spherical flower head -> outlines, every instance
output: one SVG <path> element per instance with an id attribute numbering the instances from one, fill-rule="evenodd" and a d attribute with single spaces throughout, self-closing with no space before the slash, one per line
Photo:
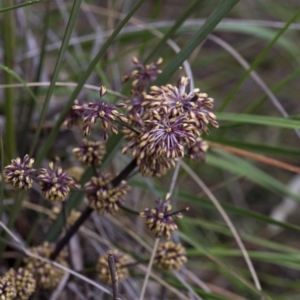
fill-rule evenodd
<path id="1" fill-rule="evenodd" d="M 64 201 L 67 197 L 70 191 L 70 187 L 79 188 L 79 185 L 69 176 L 67 174 L 61 167 L 55 167 L 54 163 L 50 161 L 49 166 L 49 170 L 43 169 L 38 170 L 40 174 L 38 177 L 39 182 L 43 196 L 48 200 L 55 202 L 60 202 Z"/>
<path id="2" fill-rule="evenodd" d="M 96 211 L 101 215 L 107 212 L 113 214 L 119 209 L 119 205 L 124 202 L 124 198 L 129 190 L 129 186 L 126 183 L 126 181 L 122 181 L 118 186 L 114 187 L 112 186 L 111 182 L 113 178 L 111 174 L 106 174 L 98 173 L 97 177 L 93 177 L 87 182 L 85 186 L 87 193 L 87 197 L 89 201 L 89 206 Z"/>
<path id="3" fill-rule="evenodd" d="M 82 142 L 81 146 L 73 149 L 73 153 L 78 161 L 79 161 L 85 165 L 89 166 L 93 165 L 97 165 L 100 164 L 104 156 L 105 152 L 105 147 L 99 140 L 98 142 L 90 141 L 84 139 Z"/>
<path id="4" fill-rule="evenodd" d="M 165 156 L 157 156 L 155 153 L 151 155 L 143 155 L 143 152 L 141 155 L 137 157 L 137 164 L 139 168 L 140 173 L 144 176 L 150 177 L 151 176 L 156 177 L 160 177 L 166 174 L 168 170 L 172 169 L 176 166 L 177 159 L 168 158 Z"/>
<path id="5" fill-rule="evenodd" d="M 118 128 L 113 124 L 117 118 L 123 122 L 127 124 L 127 118 L 122 114 L 116 110 L 116 107 L 124 107 L 124 104 L 120 103 L 116 105 L 108 104 L 101 100 L 97 102 L 91 102 L 86 105 L 73 105 L 72 109 L 80 113 L 82 119 L 85 124 L 83 128 L 84 135 L 90 135 L 91 131 L 92 124 L 96 123 L 97 119 L 101 119 L 104 131 L 104 139 L 106 140 L 108 137 L 108 130 L 115 134 L 119 133 L 118 132 Z M 100 90 L 100 99 L 106 94 L 106 89 L 103 85 Z"/>
<path id="6" fill-rule="evenodd" d="M 145 65 L 140 62 L 138 58 L 134 57 L 133 56 L 132 62 L 136 65 L 136 69 L 131 72 L 124 75 L 123 74 L 122 81 L 125 82 L 132 77 L 133 80 L 132 85 L 134 89 L 135 90 L 141 92 L 147 89 L 148 85 L 156 79 L 159 74 L 161 74 L 162 71 L 156 68 L 163 62 L 162 58 L 160 58 L 156 61 L 149 64 Z"/>
<path id="7" fill-rule="evenodd" d="M 65 273 L 64 271 L 56 267 L 49 263 L 44 262 L 38 259 L 32 257 L 28 257 L 24 259 L 25 267 L 28 271 L 32 273 L 36 281 L 37 286 L 47 289 L 54 289 L 58 285 Z M 51 254 L 54 250 L 54 245 L 46 242 L 44 244 L 38 247 L 34 247 L 30 249 L 31 253 L 32 253 L 41 257 L 49 259 Z M 67 260 L 66 262 L 67 253 L 63 250 L 54 261 L 64 266 L 67 266 Z"/>
<path id="8" fill-rule="evenodd" d="M 189 78 L 182 76 L 178 81 L 177 87 L 170 84 L 163 86 L 152 86 L 150 94 L 146 98 L 143 104 L 144 108 L 155 108 L 159 109 L 162 107 L 168 110 L 170 115 L 174 117 L 176 116 L 185 115 L 189 119 L 194 121 L 195 125 L 201 133 L 203 132 L 208 133 L 208 129 L 207 125 L 210 124 L 214 127 L 218 128 L 216 117 L 210 110 L 213 106 L 213 99 L 209 97 L 206 93 L 200 93 L 200 89 L 197 88 L 188 93 L 185 91 L 187 86 L 189 83 Z"/>
<path id="9" fill-rule="evenodd" d="M 159 199 L 156 201 L 156 207 L 151 209 L 147 208 L 142 213 L 141 211 L 140 216 L 146 219 L 146 224 L 147 228 L 154 232 L 157 237 L 164 237 L 168 239 L 171 237 L 171 233 L 178 228 L 173 219 L 173 215 L 174 216 L 181 219 L 182 215 L 180 212 L 173 214 L 171 213 L 172 207 L 168 201 Z"/>
<path id="10" fill-rule="evenodd" d="M 4 176 L 5 182 L 12 184 L 14 188 L 21 189 L 28 189 L 32 187 L 33 179 L 32 181 L 32 176 L 35 171 L 36 173 L 36 169 L 33 169 L 33 167 L 34 159 L 30 158 L 29 155 L 25 155 L 23 159 L 23 160 L 19 158 L 11 160 L 11 164 L 5 167 L 4 172 Z"/>
<path id="11" fill-rule="evenodd" d="M 129 274 L 128 269 L 126 266 L 127 265 L 131 262 L 131 258 L 127 255 L 123 253 L 122 253 L 118 250 L 113 250 L 108 252 L 108 253 L 104 255 L 99 257 L 96 267 L 96 270 L 101 281 L 109 285 L 113 284 L 112 283 L 109 266 L 108 261 L 108 254 L 110 254 L 113 256 L 117 273 L 118 277 L 118 281 L 120 282 L 125 279 L 128 275 Z"/>
<path id="12" fill-rule="evenodd" d="M 191 145 L 195 143 L 196 138 L 195 134 L 196 134 L 194 126 L 189 121 L 185 116 L 182 116 L 170 119 L 167 115 L 162 118 L 157 113 L 156 120 L 148 120 L 144 123 L 149 127 L 149 131 L 144 134 L 140 136 L 140 148 L 144 150 L 145 155 L 151 155 L 155 153 L 157 157 L 158 156 L 164 156 L 169 159 L 170 158 L 174 159 L 179 158 L 184 156 L 184 147 L 186 144 Z"/>
<path id="13" fill-rule="evenodd" d="M 11 269 L 4 275 L 12 282 L 16 289 L 16 300 L 28 300 L 30 297 L 34 292 L 36 288 L 36 281 L 33 276 L 31 272 L 29 270 L 22 268 L 20 268 L 16 271 L 12 269 Z"/>
<path id="14" fill-rule="evenodd" d="M 182 264 L 186 262 L 187 260 L 184 247 L 180 244 L 175 244 L 175 243 L 171 241 L 167 241 L 167 242 L 160 244 L 157 250 L 157 251 L 154 262 L 158 267 L 164 270 L 177 270 L 181 268 Z"/>
<path id="15" fill-rule="evenodd" d="M 5 276 L 0 278 L 0 300 L 14 300 L 17 294 L 16 289 L 12 282 L 6 277 Z"/>
<path id="16" fill-rule="evenodd" d="M 209 147 L 207 142 L 203 140 L 199 137 L 198 137 L 195 144 L 188 149 L 188 156 L 192 159 L 200 159 L 203 161 L 205 161 L 205 153 L 208 149 L 208 147 Z"/>
<path id="17" fill-rule="evenodd" d="M 139 131 L 133 131 L 127 128 L 123 129 L 127 142 L 126 146 L 122 150 L 123 155 L 130 149 L 132 149 L 132 156 L 137 159 L 137 164 L 139 168 L 140 173 L 144 176 L 154 176 L 159 177 L 163 175 L 170 169 L 174 168 L 176 163 L 176 159 L 169 158 L 165 155 L 158 155 L 158 153 L 152 150 L 150 154 L 145 151 L 148 149 L 143 143 L 142 145 L 143 147 L 141 149 L 141 137 L 146 135 L 153 126 L 146 127 L 146 124 L 141 126 L 137 127 Z"/>

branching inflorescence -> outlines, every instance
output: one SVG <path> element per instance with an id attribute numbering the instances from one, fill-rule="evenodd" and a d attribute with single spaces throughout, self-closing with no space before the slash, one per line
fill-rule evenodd
<path id="1" fill-rule="evenodd" d="M 80 125 L 84 136 L 89 136 L 99 119 L 104 140 L 108 139 L 109 133 L 117 134 L 121 125 L 126 142 L 121 153 L 131 152 L 133 160 L 119 175 L 115 177 L 98 169 L 105 154 L 105 146 L 101 140 L 93 141 L 90 137 L 83 139 L 82 144 L 73 149 L 73 154 L 78 161 L 85 166 L 92 166 L 94 173 L 82 189 L 88 200 L 88 206 L 84 212 L 76 211 L 76 216 L 67 222 L 72 226 L 66 232 L 64 237 L 55 245 L 45 244 L 41 246 L 32 248 L 33 253 L 52 259 L 66 265 L 65 258 L 61 251 L 73 235 L 95 209 L 100 215 L 106 213 L 115 214 L 122 207 L 129 188 L 126 180 L 137 166 L 142 176 L 162 176 L 169 170 L 174 168 L 178 159 L 185 157 L 195 159 L 199 158 L 204 161 L 208 145 L 202 138 L 202 133 L 209 134 L 209 126 L 217 128 L 216 116 L 210 111 L 213 107 L 213 99 L 198 89 L 188 92 L 189 78 L 181 76 L 178 80 L 176 85 L 169 84 L 162 86 L 150 86 L 161 72 L 157 67 L 162 63 L 162 59 L 144 66 L 138 59 L 134 58 L 135 69 L 123 76 L 123 82 L 132 80 L 131 97 L 126 98 L 125 103 L 113 104 L 104 101 L 106 89 L 103 85 L 100 89 L 100 100 L 81 105 L 77 99 L 63 124 L 69 128 Z M 31 188 L 34 180 L 39 183 L 43 197 L 55 203 L 66 201 L 71 189 L 79 189 L 79 184 L 58 165 L 50 161 L 48 169 L 33 169 L 34 160 L 27 155 L 22 159 L 18 158 L 12 160 L 11 164 L 5 167 L 4 174 L 5 181 L 11 184 L 14 188 L 23 189 Z M 54 288 L 57 284 L 63 273 L 49 265 L 30 258 L 25 258 L 25 270 L 10 271 L 10 277 L 4 277 L 0 283 L 0 290 L 8 295 L 14 295 L 22 290 L 13 288 L 15 282 L 19 282 L 20 275 L 25 277 L 24 281 L 33 291 L 36 285 L 46 288 Z M 183 217 L 181 211 L 173 212 L 169 196 L 165 200 L 158 199 L 153 208 L 146 208 L 143 212 L 139 213 L 140 217 L 145 218 L 146 227 L 154 233 L 156 237 L 170 239 L 172 234 L 178 228 L 174 219 Z M 154 262 L 161 268 L 167 270 L 179 269 L 186 260 L 185 251 L 182 245 L 168 241 L 159 245 Z M 119 279 L 125 278 L 128 274 L 127 266 L 131 259 L 117 250 L 110 251 L 114 258 Z M 97 271 L 100 279 L 106 283 L 110 284 L 111 280 L 106 256 L 101 256 L 97 264 Z M 124 108 L 126 112 L 119 112 L 120 108 Z"/>

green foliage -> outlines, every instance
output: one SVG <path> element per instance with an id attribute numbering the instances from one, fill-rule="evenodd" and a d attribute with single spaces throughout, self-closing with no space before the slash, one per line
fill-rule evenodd
<path id="1" fill-rule="evenodd" d="M 139 260 L 149 262 L 155 239 L 136 215 L 146 207 L 153 208 L 156 197 L 164 198 L 169 191 L 170 182 L 175 183 L 171 201 L 174 211 L 191 208 L 183 213 L 183 219 L 174 219 L 179 228 L 172 236 L 173 240 L 182 242 L 187 250 L 188 263 L 180 272 L 166 272 L 153 266 L 154 277 L 150 277 L 153 296 L 159 299 L 189 299 L 193 293 L 196 299 L 273 299 L 278 300 L 297 299 L 300 291 L 297 282 L 300 270 L 299 243 L 298 239 L 300 227 L 297 216 L 300 201 L 299 190 L 293 190 L 291 183 L 298 175 L 280 167 L 281 162 L 296 168 L 299 164 L 300 113 L 299 108 L 299 21 L 300 10 L 296 10 L 294 2 L 224 0 L 220 1 L 145 1 L 83 1 L 30 1 L 17 4 L 6 0 L 0 10 L 0 24 L 3 36 L 0 91 L 1 95 L 0 110 L 1 191 L 0 212 L 2 222 L 31 247 L 47 241 L 59 244 L 66 230 L 67 218 L 74 209 L 83 211 L 87 203 L 84 185 L 96 173 L 95 166 L 85 168 L 80 181 L 81 189 L 71 191 L 66 203 L 53 221 L 48 218 L 53 207 L 45 201 L 37 184 L 29 191 L 14 191 L 4 181 L 3 170 L 12 158 L 21 157 L 28 153 L 35 158 L 34 168 L 45 168 L 49 162 L 60 158 L 64 170 L 78 164 L 71 155 L 72 149 L 77 146 L 82 136 L 81 130 L 70 130 L 62 125 L 75 101 L 83 102 L 97 101 L 100 86 L 105 85 L 109 89 L 104 99 L 107 103 L 116 104 L 130 98 L 130 84 L 121 85 L 121 76 L 133 69 L 132 56 L 138 57 L 142 63 L 149 63 L 163 57 L 162 71 L 153 84 L 158 86 L 174 83 L 180 66 L 182 75 L 192 74 L 192 83 L 213 98 L 219 130 L 210 126 L 210 134 L 201 136 L 210 147 L 204 161 L 184 160 L 216 197 L 245 245 L 245 251 L 237 244 L 231 228 L 211 199 L 186 170 L 179 169 L 178 177 L 174 169 L 161 178 L 141 176 L 137 171 L 125 177 L 132 190 L 115 216 L 90 216 L 80 229 L 84 268 L 94 263 L 96 255 L 102 255 L 113 246 Z M 130 154 L 120 155 L 125 143 L 123 122 L 118 122 L 119 134 L 109 136 L 105 144 L 107 152 L 98 170 L 112 172 L 115 180 L 132 158 Z M 129 285 L 120 285 L 125 298 L 138 300 L 147 270 L 133 264 Z M 12 263 L 7 261 L 6 245 L 13 237 L 6 233 L 1 236 L 0 257 L 5 268 Z M 227 147 L 262 155 L 262 160 L 258 161 L 244 153 L 241 157 Z M 252 71 L 258 72 L 260 82 L 271 92 L 266 94 L 251 76 Z M 282 218 L 274 218 L 273 211 L 279 208 L 282 199 L 288 199 L 281 210 Z M 232 51 L 209 38 L 213 34 L 232 47 Z M 234 53 L 240 54 L 250 67 L 243 69 Z M 98 140 L 103 140 L 96 124 L 91 137 Z M 247 254 L 254 267 L 254 273 L 245 262 Z M 85 286 L 79 279 L 75 283 L 86 293 Z M 277 159 L 277 166 L 270 165 L 267 158 Z M 144 300 L 151 294 L 148 288 Z M 255 281 L 257 276 L 262 288 Z"/>

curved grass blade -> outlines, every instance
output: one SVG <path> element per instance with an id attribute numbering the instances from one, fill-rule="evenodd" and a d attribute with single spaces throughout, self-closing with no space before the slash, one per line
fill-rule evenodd
<path id="1" fill-rule="evenodd" d="M 220 111 L 223 111 L 231 101 L 234 97 L 242 85 L 248 77 L 251 71 L 255 69 L 260 63 L 265 56 L 269 51 L 275 44 L 277 41 L 285 32 L 294 21 L 299 17 L 300 13 L 300 9 L 296 11 L 296 12 L 290 19 L 283 28 L 279 30 L 277 34 L 274 38 L 260 53 L 251 65 L 250 67 L 244 74 L 240 79 L 237 84 L 234 88 L 226 98 L 220 108 Z"/>
<path id="2" fill-rule="evenodd" d="M 224 169 L 233 173 L 242 175 L 259 185 L 271 191 L 271 192 L 275 192 L 281 195 L 288 195 L 294 199 L 300 202 L 300 196 L 291 192 L 285 185 L 270 175 L 269 175 L 245 160 L 241 159 L 236 156 L 214 149 L 213 152 L 220 154 L 223 158 L 211 154 L 207 154 L 207 164 L 211 165 L 215 167 Z"/>
<path id="3" fill-rule="evenodd" d="M 110 161 L 112 160 L 119 148 L 119 146 L 122 141 L 122 136 L 123 135 L 120 134 L 110 137 L 106 144 L 106 154 L 103 160 L 101 165 L 101 169 L 105 168 Z M 56 220 L 52 223 L 45 235 L 45 240 L 52 242 L 58 237 L 64 224 L 63 219 L 63 211 L 58 216 Z M 66 211 L 69 213 L 73 208 L 77 208 L 81 203 L 84 195 L 83 193 L 74 191 L 70 196 L 66 204 Z M 82 186 L 89 180 L 93 173 L 91 169 L 92 168 L 88 168 L 83 175 L 82 179 L 80 183 Z"/>
<path id="4" fill-rule="evenodd" d="M 250 124 L 264 125 L 277 127 L 293 129 L 299 129 L 300 127 L 300 121 L 295 120 L 291 119 L 282 118 L 266 116 L 254 115 L 243 114 L 227 113 L 221 112 L 223 113 L 217 113 L 217 119 L 221 121 L 234 121 L 234 122 Z"/>
<path id="5" fill-rule="evenodd" d="M 43 26 L 42 33 L 43 31 L 43 36 L 41 44 L 41 53 L 40 51 L 38 66 L 35 78 L 35 82 L 39 82 L 41 77 L 42 69 L 44 64 L 44 60 L 46 53 L 45 49 L 47 40 L 47 34 L 49 25 L 50 17 L 50 1 L 47 1 L 45 14 L 43 22 Z M 20 149 L 20 153 L 24 154 L 28 130 L 30 126 L 31 122 L 31 119 L 37 103 L 37 101 L 33 101 L 31 100 L 28 106 L 27 111 L 26 118 L 23 131 L 22 132 L 20 142 L 18 146 Z M 35 86 L 33 90 L 34 95 L 38 95 L 39 87 L 40 86 Z"/>
<path id="6" fill-rule="evenodd" d="M 83 86 L 90 75 L 94 69 L 94 68 L 106 52 L 109 47 L 121 30 L 131 17 L 138 9 L 144 2 L 146 0 L 138 0 L 134 6 L 131 10 L 116 28 L 112 34 L 107 40 L 104 44 L 101 49 L 89 65 L 87 69 L 84 73 L 79 79 L 78 84 L 67 103 L 63 109 L 54 127 L 50 133 L 44 144 L 41 149 L 36 161 L 39 164 L 50 148 L 58 132 L 60 127 L 77 96 L 78 96 Z"/>
<path id="7" fill-rule="evenodd" d="M 41 128 L 45 118 L 47 109 L 53 92 L 55 87 L 55 83 L 57 80 L 60 68 L 62 64 L 65 52 L 66 52 L 69 42 L 78 13 L 80 9 L 81 1 L 83 0 L 75 0 L 71 11 L 70 16 L 64 35 L 56 63 L 52 77 L 51 83 L 47 91 L 46 98 L 42 110 L 38 126 L 32 143 L 30 151 L 30 156 L 34 152 L 41 130 Z M 37 164 L 41 163 L 37 160 Z"/>
<path id="8" fill-rule="evenodd" d="M 33 92 L 27 85 L 26 81 L 25 81 L 16 73 L 11 69 L 7 67 L 0 63 L 0 69 L 1 69 L 6 72 L 10 74 L 18 81 L 24 85 L 24 87 L 35 102 L 37 103 L 37 98 Z M 12 88 L 8 88 L 6 89 L 10 89 Z"/>
<path id="9" fill-rule="evenodd" d="M 15 121 L 14 119 L 15 107 L 14 89 L 6 89 L 4 93 L 5 98 L 4 103 L 4 110 L 6 123 L 5 130 L 5 136 L 7 153 L 8 159 L 15 157 L 16 149 Z M 4 62 L 6 67 L 11 70 L 14 68 L 15 52 L 15 19 L 12 11 L 8 11 L 3 14 L 2 33 L 3 34 Z M 11 72 L 4 72 L 4 84 L 13 84 L 13 77 Z M 10 6 L 13 4 L 13 0 L 4 0 L 4 4 Z"/>
<path id="10" fill-rule="evenodd" d="M 161 39 L 148 56 L 145 60 L 147 62 L 151 60 L 154 56 L 157 56 L 163 45 L 165 45 L 168 39 L 172 37 L 174 34 L 181 26 L 184 22 L 195 10 L 200 3 L 201 2 L 197 0 L 193 2 L 192 2 L 180 16 L 176 21 L 172 27 L 165 33 L 163 38 Z"/>
<path id="11" fill-rule="evenodd" d="M 175 57 L 171 61 L 165 68 L 161 75 L 155 80 L 154 85 L 164 84 L 171 76 L 182 64 L 190 55 L 194 50 L 197 47 L 204 41 L 206 37 L 217 25 L 224 17 L 240 0 L 225 0 L 217 7 L 213 13 L 209 16 L 204 24 L 187 43 Z"/>
<path id="12" fill-rule="evenodd" d="M 12 10 L 13 10 L 27 6 L 28 6 L 40 3 L 47 2 L 51 2 L 48 0 L 32 0 L 34 1 L 24 2 L 26 3 L 21 3 L 17 5 L 11 6 L 4 8 L 0 9 L 0 13 L 6 12 Z"/>
<path id="13" fill-rule="evenodd" d="M 300 231 L 300 226 L 288 223 L 278 221 L 260 213 L 245 209 L 239 208 L 235 206 L 226 203 L 222 203 L 222 207 L 225 209 L 227 213 L 231 213 L 242 217 L 259 221 L 269 224 L 275 225 L 279 227 L 291 230 Z M 181 189 L 181 190 L 176 193 L 176 199 L 185 202 L 195 205 L 197 205 L 203 208 L 211 210 L 216 210 L 212 203 L 208 200 L 198 196 L 192 195 L 188 192 Z M 143 190 L 147 190 L 148 186 L 144 183 L 136 180 L 132 180 L 131 183 L 134 186 Z M 169 191 L 159 186 L 155 186 L 155 189 L 162 195 L 166 194 Z"/>
<path id="14" fill-rule="evenodd" d="M 295 159 L 300 159 L 300 153 L 298 149 L 294 148 L 286 148 L 275 146 L 264 145 L 251 143 L 243 142 L 221 138 L 218 138 L 210 136 L 205 136 L 205 140 L 217 142 L 221 144 L 235 147 L 239 149 L 243 149 L 256 152 L 263 153 L 261 154 L 276 155 L 285 157 L 297 158 Z"/>

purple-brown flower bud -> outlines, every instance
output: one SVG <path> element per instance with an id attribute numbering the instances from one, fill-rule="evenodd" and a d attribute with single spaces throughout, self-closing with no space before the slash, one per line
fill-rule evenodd
<path id="1" fill-rule="evenodd" d="M 25 264 L 25 268 L 30 271 L 33 275 L 36 281 L 38 287 L 41 287 L 47 289 L 54 289 L 58 285 L 65 273 L 64 271 L 54 266 L 50 263 L 45 262 L 33 257 L 28 257 L 24 259 Z M 49 259 L 50 256 L 54 249 L 54 244 L 50 244 L 46 242 L 42 245 L 37 247 L 30 248 L 30 252 L 41 257 Z M 64 266 L 67 266 L 66 258 L 68 254 L 62 250 L 54 261 Z"/>
<path id="2" fill-rule="evenodd" d="M 181 219 L 182 215 L 180 212 L 176 213 L 171 213 L 172 207 L 168 201 L 159 199 L 156 202 L 156 207 L 152 209 L 146 208 L 143 213 L 141 211 L 140 216 L 146 219 L 146 225 L 150 230 L 154 232 L 157 237 L 164 237 L 168 239 L 171 237 L 171 233 L 178 228 L 173 219 L 173 215 L 174 216 Z"/>
<path id="3" fill-rule="evenodd" d="M 5 276 L 0 278 L 0 299 L 3 300 L 11 300 L 15 299 L 17 292 L 16 294 L 16 289 L 12 282 L 6 277 Z"/>
<path id="4" fill-rule="evenodd" d="M 61 167 L 55 167 L 53 162 L 49 162 L 49 170 L 43 169 L 38 170 L 40 174 L 38 177 L 39 182 L 43 196 L 48 200 L 55 202 L 60 202 L 64 201 L 67 197 L 70 191 L 70 187 L 79 188 L 79 185 L 69 176 L 67 174 Z"/>
<path id="5" fill-rule="evenodd" d="M 122 103 L 116 105 L 108 104 L 101 100 L 97 102 L 91 102 L 87 104 L 79 105 L 73 105 L 72 109 L 80 114 L 82 119 L 85 124 L 83 128 L 84 135 L 90 135 L 91 131 L 92 124 L 96 123 L 97 119 L 101 119 L 104 131 L 104 139 L 108 139 L 108 130 L 116 134 L 118 133 L 118 128 L 113 124 L 117 118 L 126 124 L 128 122 L 127 118 L 122 114 L 116 110 L 116 107 L 123 107 Z M 106 89 L 103 85 L 100 90 L 100 99 L 106 93 Z"/>
<path id="6" fill-rule="evenodd" d="M 184 263 L 188 260 L 187 259 L 185 255 L 185 251 L 184 247 L 180 244 L 175 244 L 175 243 L 171 241 L 167 241 L 167 242 L 160 244 L 157 250 L 157 251 L 154 262 L 158 267 L 164 270 L 179 270 L 183 263 Z"/>
<path id="7" fill-rule="evenodd" d="M 126 266 L 127 265 L 131 262 L 131 260 L 129 256 L 123 253 L 122 253 L 118 250 L 113 250 L 108 252 L 108 253 L 104 255 L 99 257 L 96 267 L 96 270 L 100 279 L 105 283 L 108 284 L 112 284 L 111 276 L 108 261 L 108 254 L 110 254 L 113 256 L 117 273 L 119 282 L 120 282 L 125 279 L 128 275 L 129 274 L 128 269 Z"/>
<path id="8" fill-rule="evenodd" d="M 30 297 L 34 292 L 36 288 L 36 281 L 33 276 L 31 272 L 27 269 L 21 268 L 20 267 L 17 271 L 13 269 L 10 269 L 5 275 L 12 283 L 15 286 L 16 290 L 16 300 L 28 300 Z"/>
<path id="9" fill-rule="evenodd" d="M 93 209 L 97 211 L 100 215 L 108 212 L 112 214 L 116 212 L 119 208 L 119 206 L 124 200 L 125 196 L 129 190 L 129 186 L 126 183 L 126 181 L 122 181 L 118 186 L 114 187 L 110 184 L 113 178 L 111 174 L 105 174 L 99 173 L 97 177 L 93 177 L 86 183 L 85 187 L 87 192 L 87 196 L 89 201 L 89 206 Z"/>
<path id="10" fill-rule="evenodd" d="M 19 158 L 11 160 L 11 164 L 5 167 L 4 172 L 4 176 L 5 182 L 11 183 L 15 188 L 20 189 L 28 189 L 32 187 L 32 174 L 37 171 L 33 167 L 34 159 L 29 157 L 29 155 L 25 155 L 22 161 L 20 158 Z"/>
<path id="11" fill-rule="evenodd" d="M 202 160 L 203 161 L 205 161 L 205 153 L 208 149 L 208 147 L 209 147 L 207 142 L 203 140 L 199 137 L 198 137 L 195 144 L 188 149 L 188 156 L 192 159 L 198 159 L 198 158 Z"/>
<path id="12" fill-rule="evenodd" d="M 85 165 L 89 166 L 94 165 L 99 165 L 101 162 L 104 156 L 105 152 L 105 147 L 100 141 L 96 142 L 90 141 L 84 139 L 81 146 L 73 149 L 73 153 L 77 159 L 79 161 Z"/>

